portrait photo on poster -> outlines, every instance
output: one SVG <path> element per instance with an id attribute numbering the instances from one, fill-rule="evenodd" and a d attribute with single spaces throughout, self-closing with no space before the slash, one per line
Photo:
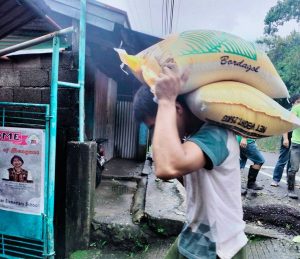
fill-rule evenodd
<path id="1" fill-rule="evenodd" d="M 0 127 L 0 209 L 22 213 L 35 214 L 39 214 L 43 213 L 44 205 L 44 192 L 45 158 L 45 134 L 44 130 L 40 129 L 14 128 L 6 127 Z"/>
<path id="2" fill-rule="evenodd" d="M 8 168 L 7 171 L 7 175 L 4 179 L 3 177 L 2 180 L 9 181 L 20 182 L 27 183 L 31 183 L 33 182 L 31 172 L 23 168 L 24 162 L 23 158 L 21 156 L 15 155 L 11 158 L 10 162 L 12 166 L 13 167 Z"/>

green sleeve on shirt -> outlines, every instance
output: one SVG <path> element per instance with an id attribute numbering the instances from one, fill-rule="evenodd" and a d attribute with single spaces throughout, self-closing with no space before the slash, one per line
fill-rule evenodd
<path id="1" fill-rule="evenodd" d="M 293 106 L 291 110 L 297 117 L 300 117 L 300 104 L 297 104 Z"/>
<path id="2" fill-rule="evenodd" d="M 253 142 L 255 142 L 255 140 L 250 138 L 247 138 L 247 144 L 249 144 Z M 236 135 L 236 136 L 238 143 L 240 143 L 242 139 L 243 138 L 239 135 Z"/>
<path id="3" fill-rule="evenodd" d="M 227 157 L 229 153 L 227 146 L 228 132 L 224 129 L 220 127 L 210 124 L 204 124 L 199 130 L 196 134 L 187 139 L 187 141 L 191 141 L 199 146 L 211 163 L 206 165 L 205 169 L 211 169 L 215 166 L 219 166 Z"/>
<path id="4" fill-rule="evenodd" d="M 293 130 L 291 141 L 293 143 L 300 144 L 300 128 L 297 128 Z M 291 110 L 299 119 L 300 117 L 300 104 L 297 104 L 293 106 Z"/>

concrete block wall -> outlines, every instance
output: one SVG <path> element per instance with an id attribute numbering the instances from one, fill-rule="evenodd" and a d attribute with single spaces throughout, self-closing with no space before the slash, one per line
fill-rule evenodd
<path id="1" fill-rule="evenodd" d="M 35 54 L 31 55 L 22 55 L 9 57 L 9 60 L 0 59 L 0 101 L 10 102 L 33 103 L 50 103 L 50 93 L 52 58 L 52 54 Z M 78 122 L 78 90 L 74 89 L 59 89 L 58 96 L 58 129 L 65 136 L 66 140 L 77 140 Z M 77 70 L 74 66 L 74 59 L 71 52 L 64 52 L 60 54 L 59 80 L 76 83 L 78 75 Z"/>
<path id="2" fill-rule="evenodd" d="M 8 58 L 11 60 L 0 60 L 0 101 L 38 103 L 49 103 L 50 101 L 51 63 L 51 54 L 38 54 L 34 55 L 27 55 L 15 56 Z M 76 89 L 60 89 L 58 95 L 59 115 L 61 118 L 58 122 L 60 127 L 77 127 L 78 123 L 74 116 L 74 112 L 76 114 L 78 99 L 78 94 Z M 60 53 L 59 81 L 77 82 L 77 69 L 74 68 L 72 54 L 69 52 Z M 60 115 L 60 110 L 62 111 Z"/>

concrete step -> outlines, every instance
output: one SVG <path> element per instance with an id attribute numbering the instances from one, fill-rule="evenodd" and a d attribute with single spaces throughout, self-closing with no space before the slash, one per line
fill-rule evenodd
<path id="1" fill-rule="evenodd" d="M 271 226 L 272 225 L 267 225 L 263 224 L 259 221 L 255 223 L 249 221 L 246 225 L 245 232 L 250 238 L 253 236 L 257 236 L 266 238 L 270 238 L 277 239 L 289 242 L 293 242 L 292 241 L 294 237 L 296 235 L 290 230 L 285 229 Z"/>
<path id="2" fill-rule="evenodd" d="M 300 257 L 300 253 L 299 246 L 293 243 L 278 239 L 267 239 L 263 240 L 255 239 L 251 241 L 252 240 L 250 240 L 247 246 L 247 255 L 248 259 L 268 259 L 272 258 L 289 259 L 299 259 Z"/>
<path id="3" fill-rule="evenodd" d="M 137 182 L 133 181 L 113 180 L 103 180 L 101 184 L 97 189 L 95 195 L 95 214 L 92 221 L 92 226 L 91 241 L 99 247 L 105 244 L 115 245 L 121 248 L 129 250 L 142 247 L 144 243 L 148 243 L 149 236 L 146 230 L 140 226 L 133 223 L 131 210 L 133 198 L 137 188 Z"/>
<path id="4" fill-rule="evenodd" d="M 154 174 L 148 174 L 148 181 L 146 193 L 145 206 L 145 215 L 147 223 L 153 231 L 166 236 L 178 235 L 182 229 L 185 219 L 186 203 L 184 187 L 180 184 L 178 180 L 163 181 L 157 178 L 156 178 Z"/>
<path id="5" fill-rule="evenodd" d="M 95 214 L 92 221 L 92 227 L 91 240 L 98 248 L 105 244 L 113 245 L 128 250 L 137 250 L 142 249 L 145 245 L 153 243 L 158 238 L 165 236 L 175 236 L 179 234 L 182 228 L 185 217 L 185 197 L 183 186 L 176 180 L 164 182 L 166 181 L 157 180 L 153 173 L 149 174 L 145 172 L 152 172 L 151 164 L 147 163 L 142 167 L 127 161 L 123 165 L 123 173 L 116 173 L 118 167 L 114 164 L 121 161 L 114 162 L 110 164 L 110 169 L 106 172 L 101 184 L 96 190 L 95 195 Z"/>

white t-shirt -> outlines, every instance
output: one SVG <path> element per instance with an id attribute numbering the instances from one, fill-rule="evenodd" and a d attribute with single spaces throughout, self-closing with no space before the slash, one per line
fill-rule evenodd
<path id="1" fill-rule="evenodd" d="M 183 177 L 187 195 L 187 222 L 179 237 L 179 250 L 181 254 L 189 258 L 216 258 L 216 254 L 223 259 L 230 259 L 247 243 L 247 239 L 244 233 L 245 223 L 243 220 L 243 216 L 241 196 L 241 183 L 239 165 L 239 147 L 235 135 L 231 132 L 217 126 L 210 124 L 204 124 L 196 134 L 186 140 L 191 141 L 198 145 L 207 157 L 207 167 L 191 173 Z"/>

